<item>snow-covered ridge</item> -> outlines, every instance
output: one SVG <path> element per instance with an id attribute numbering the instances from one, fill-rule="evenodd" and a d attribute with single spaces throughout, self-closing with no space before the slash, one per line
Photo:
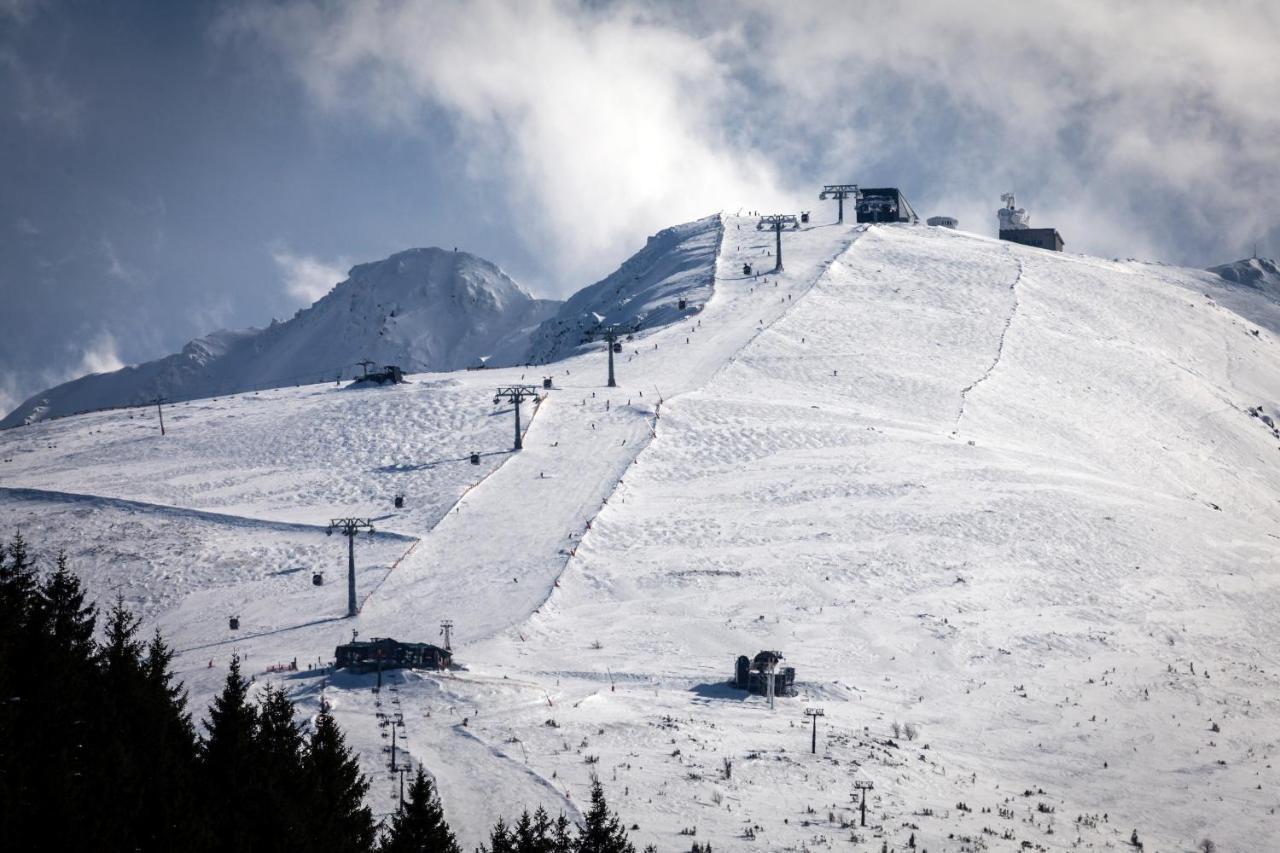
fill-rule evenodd
<path id="1" fill-rule="evenodd" d="M 528 332 L 557 308 L 559 302 L 535 299 L 493 263 L 464 252 L 427 248 L 404 251 L 378 262 L 358 265 L 324 297 L 285 322 L 273 321 L 267 328 L 217 332 L 190 342 L 177 354 L 105 374 L 88 375 L 37 394 L 0 421 L 0 428 L 90 410 L 139 404 L 160 395 L 172 400 L 196 399 L 252 390 L 310 384 L 358 375 L 362 358 L 412 371 L 461 369 L 487 358 L 512 364 L 524 354 Z"/>
<path id="2" fill-rule="evenodd" d="M 161 395 L 170 400 L 188 400 L 242 392 L 347 379 L 359 374 L 361 360 L 398 365 L 407 372 L 448 371 L 481 365 L 503 366 L 560 359 L 582 345 L 602 317 L 630 330 L 664 325 L 699 309 L 710 296 L 721 227 L 718 215 L 661 231 L 611 276 L 580 291 L 566 303 L 534 298 L 493 263 L 467 253 L 434 248 L 406 250 L 379 262 L 358 265 L 328 294 L 287 321 L 259 329 L 216 332 L 188 343 L 179 353 L 113 372 L 85 376 L 37 393 L 0 421 L 1 429 L 86 411 L 142 404 Z"/>
<path id="3" fill-rule="evenodd" d="M 665 325 L 701 310 L 712 294 L 716 261 L 723 233 L 723 224 L 719 214 L 666 229 L 650 237 L 645 246 L 609 276 L 579 291 L 566 301 L 556 316 L 542 323 L 531 337 L 529 360 L 538 363 L 554 362 L 577 352 L 594 337 L 594 333 L 601 325 L 616 325 L 629 333 Z"/>

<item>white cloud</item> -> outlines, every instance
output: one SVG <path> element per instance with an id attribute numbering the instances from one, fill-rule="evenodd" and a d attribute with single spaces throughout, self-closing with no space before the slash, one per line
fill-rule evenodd
<path id="1" fill-rule="evenodd" d="M 308 3 L 244 9 L 221 23 L 222 38 L 254 34 L 282 54 L 318 105 L 336 112 L 354 112 L 388 127 L 412 130 L 428 108 L 443 109 L 455 122 L 462 141 L 457 156 L 476 180 L 496 184 L 526 243 L 572 288 L 585 283 L 573 277 L 612 265 L 644 235 L 682 220 L 749 203 L 764 205 L 781 196 L 771 159 L 735 144 L 719 120 L 724 102 L 746 97 L 717 55 L 717 40 L 686 33 L 633 6 L 582 6 L 567 2 L 444 2 L 356 3 L 322 7 Z"/>
<path id="2" fill-rule="evenodd" d="M 255 38 L 278 55 L 320 108 L 413 133 L 421 121 L 448 115 L 461 141 L 457 156 L 479 184 L 499 185 L 525 242 L 573 287 L 575 274 L 612 264 L 646 232 L 721 208 L 814 205 L 812 190 L 825 180 L 899 184 L 923 207 L 958 200 L 982 215 L 968 217 L 967 227 L 992 234 L 1000 191 L 1014 189 L 1041 224 L 1057 224 L 1079 251 L 1150 250 L 1180 261 L 1191 251 L 1238 249 L 1280 223 L 1280 171 L 1273 166 L 1280 125 L 1279 5 L 1258 0 L 1228 4 L 1050 0 L 1046 4 L 924 1 L 908 4 L 715 0 L 700 4 L 412 0 L 343 4 L 290 0 L 279 6 L 245 6 L 220 20 L 219 38 Z"/>
<path id="3" fill-rule="evenodd" d="M 16 378 L 11 372 L 0 373 L 0 418 L 4 417 L 23 402 L 25 398 L 19 390 Z"/>
<path id="4" fill-rule="evenodd" d="M 117 343 L 114 337 L 110 332 L 103 330 L 98 333 L 88 344 L 83 351 L 77 375 L 112 372 L 125 366 L 123 361 L 118 357 Z"/>
<path id="5" fill-rule="evenodd" d="M 331 263 L 322 261 L 312 256 L 295 254 L 282 247 L 277 247 L 272 250 L 272 256 L 282 276 L 286 292 L 295 299 L 309 305 L 324 296 L 338 283 L 346 278 L 346 271 L 351 263 L 345 259 L 339 259 Z"/>
<path id="6" fill-rule="evenodd" d="M 1280 68 L 1274 49 L 1280 37 L 1280 5 L 1257 1 L 1240 3 L 1062 0 L 1040 3 L 920 2 L 902 5 L 809 2 L 784 6 L 759 0 L 745 14 L 760 21 L 752 58 L 767 88 L 778 94 L 767 102 L 767 123 L 788 128 L 808 144 L 819 144 L 831 129 L 879 132 L 879 146 L 831 148 L 848 172 L 887 162 L 916 177 L 915 194 L 925 201 L 958 196 L 983 201 L 986 213 L 968 226 L 991 233 L 999 191 L 1015 188 L 1041 224 L 1057 224 L 1080 249 L 1109 252 L 1117 245 L 1179 257 L 1190 237 L 1200 246 L 1242 246 L 1280 223 L 1280 171 L 1275 170 L 1276 139 L 1280 138 Z"/>

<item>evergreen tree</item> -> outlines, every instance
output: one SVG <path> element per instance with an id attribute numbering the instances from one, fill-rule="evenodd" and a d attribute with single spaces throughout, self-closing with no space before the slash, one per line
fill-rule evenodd
<path id="1" fill-rule="evenodd" d="M 68 564 L 65 554 L 58 554 L 55 571 L 41 581 L 35 601 L 33 626 L 41 635 L 37 644 L 30 648 L 30 668 L 24 676 L 29 693 L 23 730 L 28 736 L 36 732 L 56 732 L 59 736 L 50 740 L 41 737 L 38 754 L 34 743 L 19 747 L 28 754 L 22 771 L 38 794 L 28 799 L 26 819 L 34 826 L 48 826 L 49 849 L 86 849 L 100 833 L 101 801 L 96 785 L 95 758 L 100 755 L 97 725 L 100 720 L 96 701 L 101 689 L 95 642 L 96 608 L 85 601 L 85 591 Z"/>
<path id="2" fill-rule="evenodd" d="M 456 840 L 445 821 L 442 808 L 436 796 L 433 784 L 422 769 L 418 767 L 402 810 L 393 816 L 391 826 L 381 846 L 382 853 L 461 853 Z"/>
<path id="3" fill-rule="evenodd" d="M 256 751 L 259 761 L 256 767 L 258 795 L 251 818 L 252 832 L 257 841 L 255 849 L 261 851 L 292 851 L 305 849 L 299 830 L 306 818 L 305 794 L 301 791 L 303 738 L 294 720 L 294 707 L 282 688 L 268 685 L 257 712 Z"/>
<path id="4" fill-rule="evenodd" d="M 531 817 L 527 811 L 523 812 L 513 832 L 517 853 L 554 853 L 553 825 L 544 809 L 540 805 Z"/>
<path id="5" fill-rule="evenodd" d="M 255 785 L 257 769 L 255 750 L 257 715 L 248 701 L 249 684 L 241 675 L 239 655 L 233 655 L 222 693 L 215 698 L 209 713 L 208 734 L 202 746 L 201 764 L 203 786 L 215 847 L 228 853 L 249 852 L 254 846 L 251 827 L 248 820 L 257 791 Z"/>
<path id="6" fill-rule="evenodd" d="M 152 803 L 144 794 L 150 769 L 151 750 L 146 742 L 148 732 L 141 726 L 145 701 L 146 683 L 143 673 L 143 645 L 137 639 L 138 620 L 125 608 L 122 596 L 118 596 L 107 615 L 103 641 L 97 652 L 101 678 L 101 693 L 98 698 L 93 727 L 95 748 L 86 764 L 87 773 L 99 782 L 100 792 L 96 799 L 99 814 L 95 824 L 95 839 L 102 849 L 137 849 L 140 835 Z"/>
<path id="7" fill-rule="evenodd" d="M 66 665 L 72 669 L 82 669 L 92 662 L 96 651 L 93 640 L 96 626 L 96 607 L 85 603 L 85 592 L 79 580 L 69 567 L 65 552 L 57 556 L 55 572 L 41 584 L 38 605 L 40 617 L 48 625 L 52 663 Z"/>
<path id="8" fill-rule="evenodd" d="M 185 711 L 185 696 L 172 686 L 168 668 L 171 654 L 158 639 L 148 651 L 137 638 L 138 622 L 119 599 L 107 615 L 102 644 L 95 643 L 96 614 L 64 556 L 59 558 L 55 572 L 40 582 L 20 538 L 0 553 L 0 684 L 6 701 L 0 701 L 0 838 L 12 849 L 79 849 L 136 851 L 203 850 L 197 797 L 190 795 L 194 778 L 195 738 Z"/>
<path id="9" fill-rule="evenodd" d="M 187 706 L 187 692 L 175 682 L 170 665 L 174 655 L 157 630 L 148 644 L 142 663 L 143 692 L 137 712 L 148 758 L 148 770 L 139 797 L 147 803 L 145 820 L 147 828 L 139 849 L 158 853 L 180 849 L 194 853 L 211 847 L 198 778 L 199 743 Z"/>
<path id="10" fill-rule="evenodd" d="M 489 846 L 480 846 L 481 853 L 516 853 L 515 840 L 504 819 L 499 817 L 491 832 Z"/>
<path id="11" fill-rule="evenodd" d="M 596 778 L 592 784 L 591 801 L 591 808 L 586 816 L 576 844 L 576 853 L 635 853 L 634 847 L 629 841 L 624 828 L 616 815 L 609 810 L 601 783 Z"/>
<path id="12" fill-rule="evenodd" d="M 302 760 L 303 783 L 310 794 L 307 825 L 309 840 L 307 847 L 313 853 L 365 853 L 374 846 L 375 830 L 371 810 L 362 803 L 369 786 L 333 717 L 325 710 L 316 717 L 315 726 Z"/>
<path id="13" fill-rule="evenodd" d="M 556 820 L 551 835 L 551 853 L 573 853 L 575 845 L 572 833 L 572 824 L 562 812 Z"/>
<path id="14" fill-rule="evenodd" d="M 0 542 L 0 838 L 17 839 L 27 814 L 26 755 L 31 718 L 27 711 L 31 679 L 36 675 L 32 665 L 32 656 L 39 647 L 34 622 L 38 583 L 23 537 L 19 533 L 7 548 Z"/>

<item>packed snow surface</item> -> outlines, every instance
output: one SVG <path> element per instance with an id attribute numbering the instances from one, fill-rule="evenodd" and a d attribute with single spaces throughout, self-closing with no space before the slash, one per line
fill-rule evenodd
<path id="1" fill-rule="evenodd" d="M 306 718 L 327 698 L 374 780 L 369 800 L 379 814 L 392 810 L 399 784 L 387 768 L 387 731 L 439 780 L 447 817 L 471 849 L 498 817 L 541 804 L 576 818 L 595 773 L 638 844 L 673 851 L 709 841 L 718 850 L 905 849 L 909 838 L 928 851 L 1123 849 L 1135 829 L 1148 850 L 1188 850 L 1207 836 L 1222 850 L 1273 849 L 1280 802 L 1280 577 L 1276 563 L 1280 366 L 1271 294 L 1210 272 L 1047 252 L 933 227 L 816 225 L 783 235 L 785 271 L 773 273 L 773 237 L 746 218 L 727 216 L 690 224 L 637 269 L 607 278 L 547 342 L 547 366 L 415 375 L 411 385 L 353 391 L 322 384 L 194 401 L 171 409 L 161 438 L 152 408 L 95 413 L 0 433 L 0 525 L 21 529 L 45 557 L 64 547 L 101 601 L 120 591 L 182 650 L 177 662 L 199 713 L 219 687 L 234 649 L 258 679 L 282 678 Z M 352 634 L 434 642 L 442 619 L 454 622 L 455 672 L 386 672 L 381 693 L 373 676 L 308 668 Z M 768 702 L 727 687 L 736 655 L 777 648 L 797 671 L 798 695 Z M 606 388 L 604 344 L 579 337 L 592 324 L 632 316 L 609 293 L 667 316 L 632 333 L 615 356 L 619 388 Z M 372 516 L 377 532 L 357 540 L 361 615 L 345 619 L 345 541 L 323 536 L 330 516 Z M 553 382 L 523 413 L 524 450 L 512 453 L 512 404 L 492 398 L 496 385 Z M 854 781 L 872 782 L 865 829 L 858 826 Z M 803 709 L 822 707 L 815 755 Z M 296 658 L 302 670 L 282 677 L 266 668 Z"/>

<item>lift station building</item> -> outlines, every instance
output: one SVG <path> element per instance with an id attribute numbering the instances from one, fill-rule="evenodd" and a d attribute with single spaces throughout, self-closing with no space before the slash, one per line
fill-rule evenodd
<path id="1" fill-rule="evenodd" d="M 919 217 L 898 188 L 864 188 L 860 190 L 856 210 L 856 218 L 858 223 L 888 223 L 892 222 L 919 223 Z"/>

